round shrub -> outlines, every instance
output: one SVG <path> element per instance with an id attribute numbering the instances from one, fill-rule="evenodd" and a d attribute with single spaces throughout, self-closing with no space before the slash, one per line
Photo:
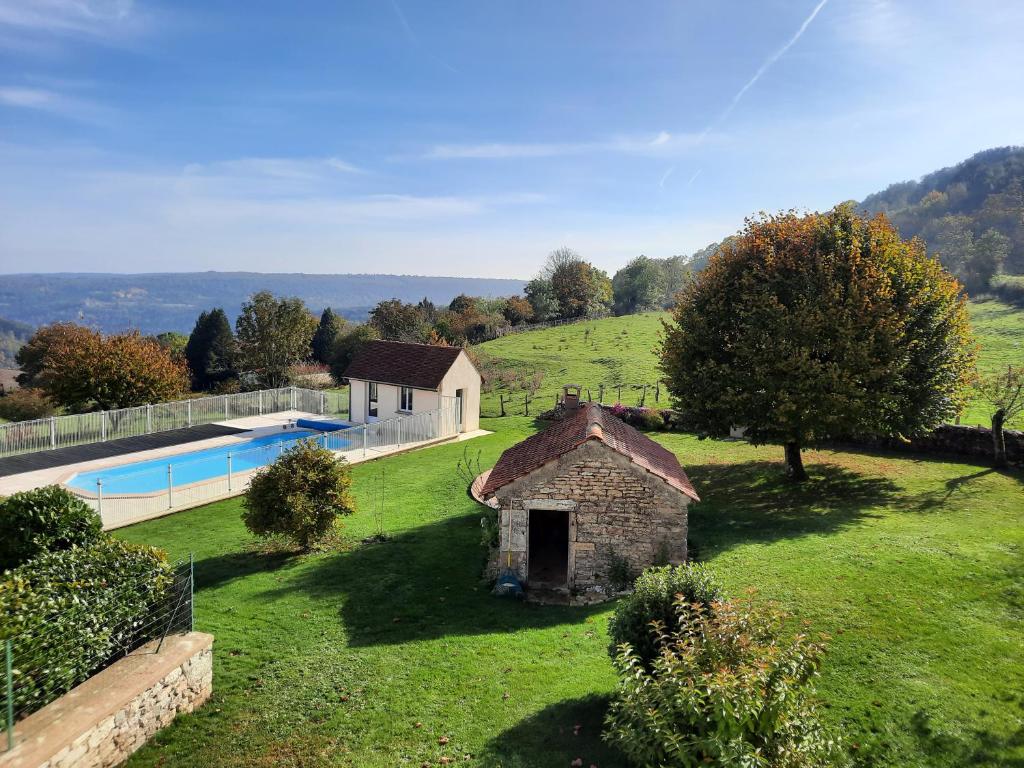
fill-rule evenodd
<path id="1" fill-rule="evenodd" d="M 101 539 L 102 531 L 100 518 L 83 500 L 60 486 L 53 485 L 17 493 L 0 501 L 0 518 L 3 522 L 4 534 L 0 539 L 0 571 L 17 566 L 45 552 L 87 546 Z"/>
<path id="2" fill-rule="evenodd" d="M 344 459 L 336 459 L 332 453 L 311 440 L 303 440 L 283 453 L 274 463 L 257 472 L 252 478 L 244 502 L 243 520 L 250 532 L 263 537 L 283 536 L 291 539 L 304 551 L 331 531 L 337 519 L 354 511 L 354 500 L 350 492 L 351 482 L 350 468 Z"/>
<path id="3" fill-rule="evenodd" d="M 20 388 L 0 397 L 0 417 L 12 421 L 24 421 L 45 418 L 53 415 L 56 411 L 54 404 L 41 390 L 33 388 Z"/>
<path id="4" fill-rule="evenodd" d="M 621 645 L 627 643 L 644 665 L 650 665 L 658 653 L 657 631 L 652 627 L 652 622 L 660 622 L 663 627 L 673 628 L 677 621 L 677 595 L 686 604 L 700 604 L 706 606 L 722 599 L 722 589 L 712 571 L 702 564 L 687 563 L 682 565 L 648 568 L 635 580 L 633 593 L 620 600 L 609 623 L 609 631 L 612 641 L 609 652 L 613 659 L 618 655 Z"/>
<path id="5" fill-rule="evenodd" d="M 6 573 L 0 583 L 0 638 L 11 638 L 14 664 L 14 710 L 22 715 L 35 710 L 84 681 L 120 654 L 126 653 L 151 636 L 155 617 L 166 614 L 164 602 L 172 580 L 171 569 L 162 550 L 107 538 L 90 546 L 45 553 Z"/>
<path id="6" fill-rule="evenodd" d="M 811 681 L 817 675 L 824 647 L 802 634 L 787 638 L 784 629 L 786 617 L 771 606 L 759 607 L 746 600 L 691 606 L 680 600 L 673 628 L 665 630 L 660 651 L 652 666 L 646 665 L 627 643 L 614 659 L 620 681 L 605 719 L 604 739 L 618 747 L 633 764 L 669 768 L 748 766 L 752 768 L 824 768 L 835 764 L 840 755 L 839 745 L 821 726 L 815 709 Z"/>

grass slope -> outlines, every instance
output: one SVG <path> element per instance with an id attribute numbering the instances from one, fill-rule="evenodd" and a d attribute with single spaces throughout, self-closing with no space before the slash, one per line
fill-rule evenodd
<path id="1" fill-rule="evenodd" d="M 372 513 L 383 471 L 386 491 L 384 526 L 392 540 L 297 558 L 256 553 L 239 519 L 240 502 L 231 500 L 124 529 L 118 536 L 167 548 L 176 557 L 196 553 L 196 628 L 215 633 L 215 694 L 202 710 L 180 718 L 133 757 L 131 766 L 439 765 L 442 755 L 466 765 L 517 767 L 567 766 L 575 758 L 606 768 L 623 764 L 599 739 L 602 712 L 615 680 L 606 654 L 608 606 L 585 608 L 539 607 L 495 599 L 480 582 L 479 512 L 454 470 L 464 445 L 448 445 L 357 466 L 353 469 L 360 510 L 345 523 L 354 543 L 376 530 Z M 682 459 L 703 499 L 691 512 L 691 539 L 735 594 L 752 585 L 832 637 L 819 688 L 830 724 L 843 728 L 857 766 L 1024 766 L 1024 504 L 1024 475 L 956 463 L 873 454 L 809 452 L 810 483 L 796 487 L 782 480 L 779 450 L 726 441 L 699 441 L 686 435 L 656 435 Z M 535 429 L 526 418 L 484 420 L 494 434 L 467 444 L 490 467 L 502 450 Z"/>
<path id="2" fill-rule="evenodd" d="M 664 391 L 658 404 L 654 400 L 654 384 L 660 377 L 656 352 L 664 313 L 648 313 L 587 322 L 513 335 L 482 344 L 477 348 L 501 367 L 523 371 L 543 371 L 543 383 L 530 410 L 531 415 L 550 408 L 564 383 L 575 383 L 589 389 L 596 400 L 601 383 L 605 385 L 605 402 L 614 402 L 619 394 L 616 385 L 622 384 L 622 402 L 637 405 L 643 392 L 642 385 L 648 384 L 646 405 L 668 405 Z M 979 371 L 983 374 L 1004 370 L 1008 364 L 1024 365 L 1024 309 L 994 300 L 968 303 L 979 352 Z M 505 413 L 523 415 L 523 390 L 500 385 L 483 396 L 483 413 L 499 415 L 499 392 L 512 398 Z M 972 401 L 962 418 L 964 424 L 989 424 L 991 408 L 984 401 Z"/>

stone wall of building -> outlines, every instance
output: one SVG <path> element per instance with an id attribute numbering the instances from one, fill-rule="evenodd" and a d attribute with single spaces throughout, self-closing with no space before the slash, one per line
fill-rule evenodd
<path id="1" fill-rule="evenodd" d="M 190 712 L 205 702 L 212 692 L 212 635 L 193 632 L 186 635 L 167 637 L 159 653 L 155 653 L 155 642 L 116 662 L 67 694 L 15 725 L 16 747 L 0 755 L 0 768 L 108 768 L 122 764 L 160 729 L 170 724 L 178 714 Z"/>
<path id="2" fill-rule="evenodd" d="M 523 582 L 528 583 L 529 564 L 527 554 L 529 512 L 531 508 L 569 508 L 569 588 L 576 595 L 607 596 L 612 563 L 617 558 L 625 558 L 634 574 L 658 561 L 680 563 L 686 560 L 687 514 L 687 497 L 605 445 L 596 441 L 589 441 L 550 464 L 510 484 L 498 492 L 501 509 L 498 567 L 505 567 L 511 553 L 512 567 Z"/>

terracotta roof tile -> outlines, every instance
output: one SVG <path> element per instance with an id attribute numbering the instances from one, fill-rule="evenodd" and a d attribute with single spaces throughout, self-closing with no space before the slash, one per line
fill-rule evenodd
<path id="1" fill-rule="evenodd" d="M 586 403 L 573 414 L 506 450 L 490 473 L 482 490 L 485 497 L 581 445 L 588 440 L 597 440 L 663 480 L 695 501 L 700 501 L 696 491 L 673 453 L 597 405 Z"/>
<path id="2" fill-rule="evenodd" d="M 367 342 L 359 351 L 345 371 L 345 378 L 371 381 L 433 390 L 437 389 L 462 350 L 458 347 L 445 347 L 432 345 L 378 340 Z"/>

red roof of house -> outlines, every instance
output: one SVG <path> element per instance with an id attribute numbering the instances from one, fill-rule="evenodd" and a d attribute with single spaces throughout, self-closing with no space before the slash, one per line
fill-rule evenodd
<path id="1" fill-rule="evenodd" d="M 695 501 L 700 501 L 696 491 L 673 453 L 597 405 L 586 403 L 566 418 L 506 450 L 490 473 L 482 492 L 485 497 L 517 479 L 521 478 L 590 440 L 599 441 L 663 480 Z"/>
<path id="2" fill-rule="evenodd" d="M 362 380 L 436 390 L 462 350 L 457 347 L 377 340 L 366 342 L 354 358 L 344 373 L 345 378 Z"/>

